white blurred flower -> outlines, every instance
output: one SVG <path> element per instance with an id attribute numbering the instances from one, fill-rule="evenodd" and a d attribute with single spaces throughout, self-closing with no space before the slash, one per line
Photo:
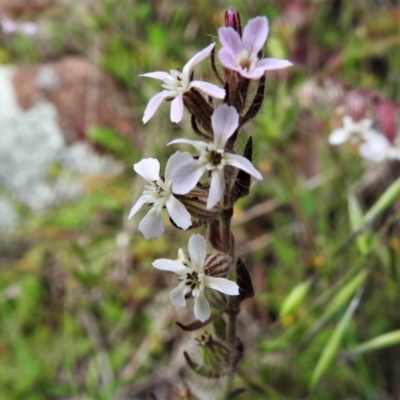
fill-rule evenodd
<path id="1" fill-rule="evenodd" d="M 164 90 L 151 98 L 145 110 L 142 121 L 145 123 L 152 117 L 164 100 L 172 100 L 171 105 L 170 117 L 172 122 L 178 123 L 182 120 L 184 107 L 183 98 L 183 94 L 189 91 L 193 88 L 197 88 L 210 96 L 221 99 L 225 98 L 225 90 L 213 84 L 197 80 L 191 80 L 191 71 L 194 66 L 205 59 L 211 52 L 216 43 L 212 43 L 193 57 L 192 57 L 184 67 L 182 71 L 178 70 L 171 70 L 170 73 L 160 71 L 139 75 L 142 76 L 157 79 L 162 81 Z"/>
<path id="2" fill-rule="evenodd" d="M 172 192 L 171 187 L 172 183 L 171 179 L 172 175 L 177 167 L 191 158 L 190 153 L 183 153 L 178 151 L 170 157 L 167 163 L 165 171 L 165 179 L 160 177 L 160 165 L 158 160 L 152 158 L 144 159 L 134 165 L 134 170 L 148 182 L 142 195 L 133 206 L 130 212 L 128 219 L 135 215 L 142 206 L 146 203 L 152 205 L 149 211 L 139 224 L 138 228 L 147 239 L 159 236 L 164 232 L 164 225 L 162 215 L 162 210 L 166 208 L 170 216 L 177 226 L 183 229 L 187 229 L 191 224 L 191 216 L 182 203 L 176 199 Z"/>
<path id="3" fill-rule="evenodd" d="M 38 30 L 38 25 L 34 22 L 29 21 L 23 22 L 17 22 L 13 20 L 6 18 L 0 18 L 0 22 L 1 30 L 6 34 L 11 34 L 19 32 L 20 33 L 27 36 L 32 36 L 36 34 Z"/>
<path id="4" fill-rule="evenodd" d="M 359 150 L 360 154 L 366 159 L 376 162 L 381 162 L 388 159 L 395 160 L 400 160 L 400 145 L 394 145 L 382 134 L 378 133 L 374 133 L 369 135 L 365 142 L 360 145 Z"/>
<path id="5" fill-rule="evenodd" d="M 210 305 L 205 295 L 204 291 L 206 288 L 213 289 L 228 295 L 239 295 L 239 286 L 234 282 L 228 279 L 219 277 L 214 277 L 206 275 L 204 269 L 206 257 L 206 243 L 205 239 L 202 235 L 197 234 L 190 236 L 188 247 L 189 257 L 187 257 L 181 249 L 179 252 L 179 260 L 159 259 L 154 261 L 153 266 L 158 269 L 173 272 L 179 275 L 180 284 L 170 292 L 170 298 L 173 305 L 177 307 L 184 307 L 186 304 L 186 298 L 190 297 L 194 299 L 194 314 L 196 318 L 202 322 L 206 321 L 210 316 Z"/>
<path id="6" fill-rule="evenodd" d="M 363 119 L 358 121 L 354 121 L 351 116 L 345 115 L 343 118 L 343 127 L 335 130 L 331 133 L 328 140 L 331 145 L 339 145 L 345 143 L 348 139 L 359 141 L 367 140 L 370 134 L 374 135 L 379 133 L 371 127 L 373 123 L 372 119 Z"/>
<path id="7" fill-rule="evenodd" d="M 207 202 L 207 209 L 211 209 L 216 205 L 223 195 L 225 187 L 224 166 L 232 166 L 243 170 L 257 179 L 261 181 L 262 175 L 255 168 L 249 160 L 242 156 L 225 152 L 225 146 L 228 139 L 233 135 L 237 128 L 239 123 L 239 116 L 235 108 L 224 104 L 215 109 L 211 119 L 214 135 L 214 143 L 208 143 L 180 138 L 172 141 L 168 144 L 179 143 L 187 143 L 193 145 L 200 153 L 199 158 L 192 158 L 188 161 L 177 168 L 172 178 L 174 192 L 178 194 L 185 194 L 195 187 L 202 175 L 207 172 L 211 172 L 211 180 L 209 194 Z"/>

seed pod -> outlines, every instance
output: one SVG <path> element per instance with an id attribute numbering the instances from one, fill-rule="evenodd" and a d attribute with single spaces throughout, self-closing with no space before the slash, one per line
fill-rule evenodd
<path id="1" fill-rule="evenodd" d="M 199 349 L 201 362 L 197 363 L 191 359 L 185 351 L 184 355 L 186 360 L 193 371 L 202 376 L 209 378 L 219 378 L 232 372 L 232 361 L 234 357 L 233 351 L 223 342 L 213 338 L 212 336 L 206 332 L 197 338 L 196 339 L 199 345 Z"/>

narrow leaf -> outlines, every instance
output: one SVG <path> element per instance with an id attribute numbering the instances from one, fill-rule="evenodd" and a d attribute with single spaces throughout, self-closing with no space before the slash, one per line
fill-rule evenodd
<path id="1" fill-rule="evenodd" d="M 371 351 L 400 344 L 400 329 L 392 332 L 381 335 L 367 341 L 345 352 L 344 355 L 348 356 L 352 356 Z"/>
<path id="2" fill-rule="evenodd" d="M 388 209 L 400 196 L 400 178 L 398 178 L 382 195 L 365 215 L 364 218 L 364 223 L 367 224 L 374 220 L 378 216 Z"/>
<path id="3" fill-rule="evenodd" d="M 330 320 L 344 305 L 348 303 L 350 299 L 363 283 L 365 280 L 368 273 L 365 271 L 361 271 L 345 285 L 341 289 L 333 298 L 330 302 L 328 306 L 323 314 L 312 326 L 305 334 L 305 340 L 308 340 Z"/>
<path id="4" fill-rule="evenodd" d="M 294 288 L 291 291 L 286 297 L 282 303 L 279 314 L 281 318 L 286 315 L 290 313 L 298 307 L 304 300 L 308 292 L 311 285 L 311 280 L 306 281 L 299 284 Z"/>
<path id="5" fill-rule="evenodd" d="M 348 195 L 348 207 L 349 217 L 353 232 L 361 227 L 363 223 L 363 213 L 359 204 L 354 194 L 350 192 Z M 359 233 L 356 240 L 357 245 L 359 250 L 361 254 L 367 254 L 370 250 L 369 242 L 369 237 L 368 233 L 364 231 Z"/>
<path id="6" fill-rule="evenodd" d="M 330 365 L 337 353 L 344 333 L 355 311 L 358 306 L 363 292 L 362 288 L 360 288 L 357 293 L 352 300 L 345 313 L 336 327 L 328 342 L 323 351 L 313 372 L 310 385 L 312 389 L 319 381 L 321 377 Z"/>

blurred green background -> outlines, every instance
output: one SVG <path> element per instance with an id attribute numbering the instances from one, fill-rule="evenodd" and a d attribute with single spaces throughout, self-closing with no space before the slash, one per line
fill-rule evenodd
<path id="1" fill-rule="evenodd" d="M 398 191 L 378 209 L 378 217 L 356 236 L 351 234 L 370 220 L 364 215 L 398 177 L 398 163 L 366 164 L 351 145 L 332 149 L 326 140 L 330 132 L 340 125 L 340 105 L 330 99 L 350 87 L 368 87 L 395 103 L 400 101 L 400 6 L 397 1 L 377 0 L 198 1 L 140 0 L 35 1 L 2 3 L 2 16 L 20 21 L 35 21 L 42 35 L 1 34 L 0 63 L 20 65 L 47 62 L 72 54 L 94 63 L 111 76 L 129 97 L 136 126 L 129 136 L 98 126 L 84 133 L 126 166 L 122 173 L 111 179 L 96 177 L 88 184 L 84 197 L 39 214 L 14 201 L 23 219 L 14 232 L 0 235 L 0 400 L 192 398 L 183 389 L 190 376 L 186 373 L 182 351 L 197 346 L 191 334 L 180 331 L 174 321 L 191 321 L 191 316 L 169 305 L 170 277 L 153 269 L 151 262 L 157 258 L 175 258 L 177 249 L 185 246 L 192 232 L 180 232 L 168 223 L 166 235 L 146 241 L 136 229 L 142 214 L 127 222 L 128 211 L 143 190 L 143 182 L 132 170 L 132 164 L 147 156 L 165 160 L 175 150 L 164 146 L 170 139 L 183 136 L 193 138 L 189 121 L 173 127 L 168 118 L 169 107 L 165 104 L 144 127 L 140 121 L 149 98 L 159 90 L 159 83 L 137 76 L 144 72 L 175 69 L 216 38 L 227 6 L 240 11 L 244 25 L 251 18 L 262 14 L 269 18 L 270 32 L 265 50 L 266 56 L 290 59 L 295 65 L 291 69 L 267 75 L 267 98 L 259 115 L 244 131 L 254 139 L 254 162 L 265 177 L 235 209 L 234 228 L 238 250 L 252 274 L 257 296 L 243 304 L 238 330 L 245 346 L 245 356 L 235 383 L 245 388 L 242 399 L 386 399 L 400 399 L 400 233 L 398 225 Z M 204 80 L 214 80 L 207 60 L 195 70 Z M 358 345 L 378 337 L 378 341 L 357 350 Z M 200 384 L 218 387 L 218 383 L 206 379 Z"/>

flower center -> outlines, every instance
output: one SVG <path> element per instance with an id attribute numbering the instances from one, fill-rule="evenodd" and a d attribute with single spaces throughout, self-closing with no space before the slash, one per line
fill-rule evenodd
<path id="1" fill-rule="evenodd" d="M 192 273 L 187 273 L 186 275 L 185 282 L 186 280 L 185 285 L 190 287 L 191 291 L 192 291 L 198 287 L 199 287 L 201 283 L 199 277 L 198 273 L 195 271 L 190 272 Z"/>
<path id="2" fill-rule="evenodd" d="M 241 68 L 248 71 L 249 72 L 253 70 L 257 61 L 257 56 L 252 53 L 250 55 L 248 51 L 244 49 L 239 53 L 237 57 L 237 61 Z"/>
<path id="3" fill-rule="evenodd" d="M 151 201 L 149 201 L 153 206 L 157 206 L 161 208 L 165 207 L 167 200 L 171 193 L 171 185 L 167 184 L 160 179 L 159 180 L 155 180 L 150 184 L 146 185 L 143 194 L 151 197 Z"/>
<path id="4" fill-rule="evenodd" d="M 219 169 L 223 168 L 225 166 L 225 162 L 224 155 L 225 151 L 221 149 L 217 149 L 214 145 L 210 144 L 206 149 L 201 155 L 201 159 L 203 159 L 205 164 L 205 168 L 208 170 Z"/>
<path id="5" fill-rule="evenodd" d="M 173 92 L 177 93 L 176 94 L 185 92 L 188 90 L 189 86 L 189 79 L 187 75 L 182 72 L 178 70 L 170 70 L 170 76 L 164 81 L 163 82 L 162 87 L 167 90 Z"/>

